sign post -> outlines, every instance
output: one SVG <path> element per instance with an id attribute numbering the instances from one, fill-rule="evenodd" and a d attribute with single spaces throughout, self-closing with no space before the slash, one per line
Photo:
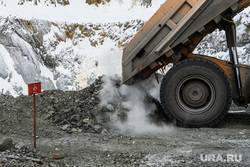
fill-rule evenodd
<path id="1" fill-rule="evenodd" d="M 41 92 L 41 82 L 37 83 L 28 84 L 28 95 L 33 95 L 33 110 L 34 112 L 33 117 L 34 115 L 33 121 L 34 137 L 34 149 L 36 149 L 36 97 L 35 99 L 36 94 L 42 93 Z"/>

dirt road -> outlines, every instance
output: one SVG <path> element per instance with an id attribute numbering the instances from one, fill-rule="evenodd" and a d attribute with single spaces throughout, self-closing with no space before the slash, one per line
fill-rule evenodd
<path id="1" fill-rule="evenodd" d="M 44 120 L 44 116 L 38 114 L 38 128 L 37 151 L 33 153 L 32 121 L 26 120 L 27 124 L 24 129 L 13 120 L 11 126 L 4 126 L 2 121 L 0 138 L 11 137 L 15 144 L 22 143 L 31 150 L 26 153 L 18 153 L 17 149 L 0 153 L 0 166 L 15 166 L 15 164 L 30 166 L 98 166 L 190 166 L 212 166 L 216 165 L 223 166 L 249 166 L 250 162 L 250 112 L 238 112 L 236 113 L 229 113 L 227 117 L 216 128 L 189 129 L 174 127 L 169 123 L 169 128 L 166 133 L 158 134 L 146 134 L 142 135 L 130 134 L 121 134 L 118 132 L 114 132 L 102 134 L 84 133 L 76 133 L 70 134 L 62 131 L 60 127 L 57 127 L 48 120 Z M 40 163 L 29 160 L 23 160 L 22 157 L 29 157 L 31 151 L 35 156 L 32 157 L 41 161 Z M 64 159 L 54 160 L 51 157 L 60 157 L 61 155 Z M 11 159 L 11 155 L 17 157 Z M 12 130 L 8 131 L 9 127 Z"/>

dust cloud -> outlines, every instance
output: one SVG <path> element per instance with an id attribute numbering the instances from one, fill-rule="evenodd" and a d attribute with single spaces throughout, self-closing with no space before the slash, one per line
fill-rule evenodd
<path id="1" fill-rule="evenodd" d="M 139 135 L 142 134 L 152 134 L 169 133 L 172 129 L 171 125 L 162 124 L 160 125 L 155 123 L 150 116 L 157 110 L 157 106 L 154 102 L 150 101 L 150 97 L 154 97 L 155 99 L 159 99 L 159 83 L 155 80 L 147 80 L 144 82 L 135 85 L 129 86 L 121 84 L 121 77 L 117 75 L 111 76 L 105 76 L 102 78 L 103 82 L 103 86 L 100 92 L 101 105 L 104 107 L 108 105 L 112 105 L 114 107 L 114 111 L 110 113 L 111 120 L 110 121 L 112 127 L 123 133 L 127 133 Z"/>

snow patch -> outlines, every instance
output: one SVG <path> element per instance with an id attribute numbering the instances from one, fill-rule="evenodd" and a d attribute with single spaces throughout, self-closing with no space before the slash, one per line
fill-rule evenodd
<path id="1" fill-rule="evenodd" d="M 3 94 L 10 94 L 16 97 L 23 94 L 28 94 L 28 90 L 27 85 L 24 81 L 21 75 L 19 75 L 16 71 L 14 67 L 14 60 L 13 60 L 8 52 L 2 44 L 0 44 L 0 60 L 2 60 L 0 63 L 0 67 L 5 67 L 5 69 L 0 69 L 3 70 L 9 71 L 7 78 L 4 79 L 0 77 L 1 88 L 0 93 Z"/>

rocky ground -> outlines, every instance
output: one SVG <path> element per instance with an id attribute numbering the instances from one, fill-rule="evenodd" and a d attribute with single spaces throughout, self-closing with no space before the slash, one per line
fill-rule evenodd
<path id="1" fill-rule="evenodd" d="M 127 97 L 122 94 L 118 94 L 113 100 L 108 103 L 104 103 L 101 95 L 103 92 L 103 82 L 100 77 L 96 82 L 84 90 L 64 92 L 56 90 L 54 91 L 46 91 L 36 96 L 37 101 L 37 149 L 33 149 L 33 98 L 29 96 L 21 96 L 17 98 L 6 95 L 0 95 L 0 167 L 19 166 L 59 167 L 70 166 L 138 166 L 142 167 L 147 166 L 248 166 L 250 163 L 250 115 L 249 108 L 245 109 L 232 107 L 230 112 L 220 124 L 213 128 L 192 129 L 188 129 L 176 127 L 165 117 L 156 101 L 149 96 L 144 101 L 148 109 L 150 104 L 156 104 L 155 112 L 148 114 L 150 122 L 161 129 L 161 131 L 144 130 L 144 133 L 138 133 L 124 132 L 114 125 L 114 118 L 122 122 L 127 126 L 126 122 L 129 118 L 128 113 L 132 112 L 118 101 L 125 101 Z M 111 82 L 114 89 L 121 86 L 119 80 L 112 78 Z"/>

